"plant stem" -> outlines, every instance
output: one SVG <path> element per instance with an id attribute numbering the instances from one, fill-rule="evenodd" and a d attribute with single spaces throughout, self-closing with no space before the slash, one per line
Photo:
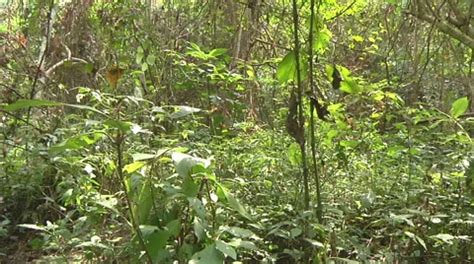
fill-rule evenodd
<path id="1" fill-rule="evenodd" d="M 313 167 L 314 174 L 316 182 L 317 207 L 316 212 L 317 218 L 319 223 L 322 224 L 322 208 L 321 193 L 320 178 L 318 172 L 316 157 L 316 141 L 315 136 L 314 113 L 314 105 L 310 103 L 310 119 L 311 147 Z M 309 42 L 308 52 L 309 58 L 309 78 L 311 91 L 315 96 L 315 85 L 313 71 L 314 66 L 313 61 L 313 40 L 314 32 L 315 12 L 314 8 L 315 4 L 315 0 L 311 0 L 310 5 L 311 12 L 310 17 Z M 319 1 L 318 6 L 319 8 Z"/>
<path id="2" fill-rule="evenodd" d="M 293 0 L 293 15 L 294 37 L 294 49 L 296 64 L 297 89 L 298 107 L 298 122 L 299 128 L 302 132 L 303 138 L 300 144 L 301 153 L 302 157 L 303 181 L 304 187 L 304 209 L 307 210 L 309 209 L 309 192 L 308 173 L 308 169 L 306 159 L 306 155 L 304 133 L 304 123 L 303 100 L 303 92 L 301 76 L 300 53 L 300 45 L 298 35 L 298 24 L 299 26 L 298 18 L 297 1 Z"/>
<path id="3" fill-rule="evenodd" d="M 148 259 L 149 263 L 153 263 L 153 260 L 146 247 L 145 240 L 144 242 L 143 236 L 139 227 L 139 223 L 137 223 L 135 218 L 131 204 L 131 200 L 128 192 L 126 187 L 125 180 L 123 173 L 123 166 L 124 168 L 123 159 L 123 144 L 125 136 L 118 130 L 117 135 L 115 140 L 115 144 L 117 157 L 117 174 L 122 185 L 123 190 L 125 194 L 125 199 L 129 210 L 130 218 L 133 230 L 137 235 L 140 245 L 143 249 Z"/>

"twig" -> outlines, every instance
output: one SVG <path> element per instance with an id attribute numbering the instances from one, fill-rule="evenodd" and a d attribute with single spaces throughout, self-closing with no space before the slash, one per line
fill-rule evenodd
<path id="1" fill-rule="evenodd" d="M 355 0 L 344 9 L 338 13 L 334 16 L 328 19 L 327 20 L 327 21 L 331 21 L 339 17 L 349 10 L 357 1 L 358 0 Z"/>

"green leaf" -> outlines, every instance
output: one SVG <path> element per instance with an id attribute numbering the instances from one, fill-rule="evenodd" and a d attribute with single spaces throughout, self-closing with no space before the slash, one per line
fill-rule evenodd
<path id="1" fill-rule="evenodd" d="M 16 226 L 20 227 L 36 230 L 40 231 L 44 231 L 48 230 L 44 227 L 33 224 L 19 224 Z"/>
<path id="2" fill-rule="evenodd" d="M 137 221 L 141 224 L 144 224 L 148 223 L 148 219 L 153 205 L 153 198 L 151 190 L 151 186 L 149 182 L 145 182 L 142 186 L 136 206 L 136 214 L 134 214 L 138 217 Z"/>
<path id="3" fill-rule="evenodd" d="M 214 49 L 209 52 L 209 55 L 215 57 L 217 57 L 226 53 L 227 53 L 227 49 L 225 48 L 216 48 L 218 49 Z"/>
<path id="4" fill-rule="evenodd" d="M 166 229 L 172 236 L 177 237 L 179 235 L 181 228 L 181 223 L 180 219 L 175 219 L 166 224 Z"/>
<path id="5" fill-rule="evenodd" d="M 182 188 L 182 192 L 188 197 L 196 197 L 199 191 L 199 185 L 195 183 L 191 177 L 190 176 L 186 176 L 184 182 L 183 180 Z"/>
<path id="6" fill-rule="evenodd" d="M 311 244 L 313 246 L 317 248 L 324 248 L 324 244 L 318 241 L 307 238 L 303 239 L 305 240 Z"/>
<path id="7" fill-rule="evenodd" d="M 194 197 L 190 198 L 188 198 L 188 201 L 191 208 L 196 212 L 197 216 L 201 218 L 201 219 L 205 219 L 206 215 L 206 210 L 202 202 L 198 199 Z"/>
<path id="8" fill-rule="evenodd" d="M 193 222 L 193 226 L 194 232 L 198 240 L 198 241 L 202 241 L 206 236 L 205 228 L 202 222 L 199 218 L 195 217 Z"/>
<path id="9" fill-rule="evenodd" d="M 360 201 L 363 209 L 364 208 L 368 208 L 372 206 L 372 205 L 375 201 L 376 197 L 375 193 L 371 190 L 369 190 L 369 192 L 365 194 L 362 195 Z"/>
<path id="10" fill-rule="evenodd" d="M 105 134 L 99 133 L 92 133 L 88 134 L 84 134 L 76 136 L 71 137 L 60 143 L 51 147 L 50 147 L 49 151 L 52 153 L 56 153 L 61 152 L 67 150 L 71 150 L 80 149 L 95 143 L 96 142 L 101 139 L 104 135 Z"/>
<path id="11" fill-rule="evenodd" d="M 61 106 L 64 104 L 62 103 L 53 101 L 34 99 L 30 100 L 24 99 L 19 99 L 19 100 L 4 107 L 3 108 L 4 110 L 9 111 L 14 111 L 22 109 L 24 109 L 32 107 L 55 106 Z"/>
<path id="12" fill-rule="evenodd" d="M 236 211 L 242 216 L 248 219 L 249 220 L 251 220 L 251 217 L 246 210 L 234 196 L 223 186 L 217 183 L 218 187 L 218 189 L 225 197 L 229 206 Z"/>
<path id="13" fill-rule="evenodd" d="M 238 227 L 229 227 L 225 226 L 227 227 L 223 227 L 223 230 L 231 234 L 236 237 L 244 238 L 248 238 L 256 235 L 251 231 L 250 230 Z"/>
<path id="14" fill-rule="evenodd" d="M 449 234 L 447 234 L 441 233 L 443 234 L 439 234 L 430 236 L 432 238 L 438 239 L 443 241 L 444 242 L 448 244 L 451 244 L 452 242 L 456 237 Z"/>
<path id="15" fill-rule="evenodd" d="M 229 242 L 228 244 L 236 248 L 243 248 L 251 250 L 258 250 L 258 248 L 254 243 L 250 241 L 242 240 L 239 238 L 237 239 L 235 239 Z"/>
<path id="16" fill-rule="evenodd" d="M 358 35 L 352 35 L 352 40 L 356 42 L 363 42 L 364 40 L 364 39 L 362 36 Z"/>
<path id="17" fill-rule="evenodd" d="M 141 65 L 141 68 L 142 72 L 146 72 L 148 69 L 148 64 L 145 62 L 144 61 Z"/>
<path id="18" fill-rule="evenodd" d="M 146 60 L 147 64 L 150 65 L 154 65 L 156 58 L 154 55 L 149 55 Z"/>
<path id="19" fill-rule="evenodd" d="M 426 251 L 427 249 L 427 248 L 426 244 L 424 240 L 418 236 L 416 236 L 416 240 Z"/>
<path id="20" fill-rule="evenodd" d="M 86 105 L 68 104 L 64 104 L 64 106 L 65 106 L 82 110 L 86 110 L 94 112 L 100 114 L 105 117 L 109 117 L 104 112 L 100 111 L 95 108 Z"/>
<path id="21" fill-rule="evenodd" d="M 189 176 L 193 168 L 199 164 L 206 168 L 210 165 L 210 161 L 205 159 L 194 157 L 183 153 L 175 152 L 171 154 L 172 158 L 173 162 L 174 160 L 176 170 L 178 174 L 182 177 L 184 177 Z"/>
<path id="22" fill-rule="evenodd" d="M 277 78 L 281 84 L 290 81 L 296 81 L 297 77 L 296 72 L 296 60 L 294 51 L 291 51 L 285 56 L 278 66 L 277 73 L 276 71 Z M 306 64 L 302 62 L 302 59 L 300 58 L 301 64 L 300 62 L 300 66 L 301 80 L 304 80 L 306 76 Z"/>
<path id="23" fill-rule="evenodd" d="M 165 149 L 160 149 L 156 154 L 140 153 L 138 153 L 132 154 L 133 161 L 140 161 L 154 159 L 155 159 L 160 157 L 171 149 L 167 148 L 163 148 Z"/>
<path id="24" fill-rule="evenodd" d="M 338 68 L 342 78 L 341 87 L 340 89 L 345 92 L 351 94 L 360 93 L 361 89 L 354 78 L 353 78 L 351 73 L 349 69 L 340 65 L 335 66 Z"/>
<path id="25" fill-rule="evenodd" d="M 128 132 L 130 131 L 132 127 L 132 123 L 130 122 L 121 121 L 119 120 L 109 119 L 104 122 L 105 125 L 109 127 L 116 128 L 123 132 Z"/>
<path id="26" fill-rule="evenodd" d="M 209 245 L 204 249 L 194 254 L 192 258 L 189 262 L 189 264 L 220 264 L 224 263 L 224 256 L 221 252 L 217 250 L 215 244 L 213 243 Z"/>
<path id="27" fill-rule="evenodd" d="M 156 156 L 155 154 L 139 153 L 134 153 L 136 154 L 132 154 L 132 157 L 134 161 L 139 161 L 152 159 L 156 158 Z"/>
<path id="28" fill-rule="evenodd" d="M 294 80 L 295 76 L 296 68 L 296 64 L 295 55 L 293 51 L 291 51 L 285 56 L 278 66 L 277 73 L 277 77 L 280 83 L 284 83 L 291 80 Z"/>
<path id="29" fill-rule="evenodd" d="M 220 251 L 227 256 L 231 257 L 232 259 L 236 260 L 237 256 L 237 254 L 234 248 L 230 245 L 220 240 L 216 240 L 215 245 L 216 243 L 216 249 Z"/>
<path id="30" fill-rule="evenodd" d="M 132 173 L 143 167 L 146 164 L 143 162 L 137 161 L 130 164 L 125 165 L 123 169 L 124 172 L 128 173 Z"/>
<path id="31" fill-rule="evenodd" d="M 146 249 L 148 253 L 156 263 L 162 249 L 164 249 L 167 244 L 167 242 L 171 235 L 166 230 L 162 230 L 155 226 L 145 225 L 140 225 L 139 227 L 145 242 Z"/>
<path id="32" fill-rule="evenodd" d="M 321 52 L 327 49 L 328 45 L 329 44 L 332 37 L 332 32 L 328 29 L 326 25 L 325 24 L 321 30 L 320 30 L 314 35 L 313 48 L 316 52 Z"/>
<path id="33" fill-rule="evenodd" d="M 137 64 L 141 64 L 144 57 L 144 50 L 140 47 L 138 47 L 136 57 L 136 62 Z"/>
<path id="34" fill-rule="evenodd" d="M 293 239 L 297 237 L 302 234 L 302 229 L 300 228 L 292 228 L 290 231 L 290 235 L 292 239 L 293 237 Z"/>
<path id="35" fill-rule="evenodd" d="M 451 108 L 450 113 L 452 117 L 457 118 L 463 114 L 465 113 L 468 108 L 469 102 L 467 97 L 463 97 L 458 99 L 453 103 Z"/>
<path id="36" fill-rule="evenodd" d="M 288 157 L 291 164 L 297 166 L 295 165 L 300 165 L 302 161 L 300 146 L 296 143 L 292 143 L 288 148 Z"/>
<path id="37" fill-rule="evenodd" d="M 359 145 L 359 141 L 351 140 L 341 140 L 339 144 L 344 147 L 349 148 L 354 148 L 358 146 Z"/>
<path id="38" fill-rule="evenodd" d="M 169 118 L 175 119 L 184 117 L 192 114 L 197 113 L 201 111 L 201 109 L 187 106 L 175 106 L 175 107 L 177 110 L 169 116 L 171 117 Z"/>

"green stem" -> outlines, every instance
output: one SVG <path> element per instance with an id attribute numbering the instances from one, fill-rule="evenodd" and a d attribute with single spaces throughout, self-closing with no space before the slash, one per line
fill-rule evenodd
<path id="1" fill-rule="evenodd" d="M 316 212 L 317 218 L 319 223 L 322 223 L 322 210 L 321 191 L 320 178 L 318 172 L 316 157 L 316 141 L 315 136 L 314 113 L 314 108 L 313 104 L 310 104 L 310 110 L 311 118 L 310 116 L 311 147 L 313 167 L 314 174 L 316 182 L 317 207 Z M 315 4 L 315 0 L 311 0 L 310 5 L 311 13 L 310 18 L 309 41 L 309 46 L 308 50 L 309 58 L 309 78 L 311 90 L 315 95 L 315 85 L 313 71 L 314 66 L 313 59 L 313 42 L 314 30 L 315 12 L 314 8 Z"/>
<path id="2" fill-rule="evenodd" d="M 115 140 L 115 144 L 117 155 L 117 175 L 119 176 L 119 180 L 122 184 L 122 187 L 125 194 L 125 198 L 129 212 L 131 221 L 132 227 L 134 231 L 137 235 L 140 245 L 143 249 L 148 259 L 149 263 L 153 263 L 153 260 L 146 247 L 146 245 L 138 223 L 137 223 L 133 212 L 131 200 L 129 194 L 126 187 L 125 178 L 123 172 L 124 165 L 123 162 L 123 144 L 125 136 L 118 130 L 117 135 Z"/>
<path id="3" fill-rule="evenodd" d="M 298 34 L 298 24 L 299 26 L 298 18 L 297 1 L 293 0 L 293 14 L 294 36 L 294 48 L 296 64 L 297 89 L 298 107 L 298 122 L 299 128 L 302 132 L 303 138 L 301 143 L 300 141 L 300 146 L 302 158 L 303 179 L 304 189 L 304 209 L 307 210 L 309 209 L 309 200 L 310 202 L 309 194 L 308 169 L 306 159 L 306 155 L 304 135 L 304 123 L 303 100 L 303 92 L 301 76 L 300 53 L 300 46 Z"/>

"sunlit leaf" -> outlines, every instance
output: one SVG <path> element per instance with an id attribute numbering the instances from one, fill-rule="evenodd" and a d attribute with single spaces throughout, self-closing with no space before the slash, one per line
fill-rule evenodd
<path id="1" fill-rule="evenodd" d="M 294 51 L 291 51 L 285 56 L 278 66 L 277 72 L 276 74 L 278 79 L 280 83 L 284 83 L 290 81 L 296 81 L 297 77 L 296 72 L 296 60 Z M 300 62 L 300 66 L 301 80 L 304 80 L 306 76 L 306 64 L 301 61 L 304 61 L 300 58 L 301 64 Z"/>
<path id="2" fill-rule="evenodd" d="M 290 230 L 290 234 L 291 238 L 295 238 L 302 234 L 302 229 L 300 228 L 293 228 Z"/>
<path id="3" fill-rule="evenodd" d="M 209 55 L 215 57 L 217 57 L 226 53 L 227 53 L 228 50 L 225 48 L 216 48 L 218 49 L 214 49 L 209 52 Z"/>
<path id="4" fill-rule="evenodd" d="M 159 149 L 156 154 L 140 153 L 138 153 L 132 154 L 133 161 L 138 161 L 154 159 L 155 159 L 160 157 L 171 149 L 167 148 L 162 148 L 164 149 Z"/>
<path id="5" fill-rule="evenodd" d="M 201 109 L 187 106 L 176 106 L 174 107 L 178 109 L 174 113 L 170 114 L 170 118 L 176 119 L 177 118 L 181 118 L 192 114 L 197 113 L 201 111 Z"/>
<path id="6" fill-rule="evenodd" d="M 465 113 L 468 108 L 469 104 L 468 98 L 466 97 L 465 97 L 457 99 L 455 102 L 453 102 L 450 112 L 451 116 L 455 117 L 453 118 L 457 118 L 460 116 Z"/>
<path id="7" fill-rule="evenodd" d="M 302 161 L 301 154 L 300 146 L 296 143 L 292 143 L 288 148 L 288 152 L 287 153 L 289 160 L 292 165 L 297 165 L 301 164 Z"/>
<path id="8" fill-rule="evenodd" d="M 430 236 L 432 238 L 438 239 L 448 244 L 451 244 L 452 242 L 456 237 L 452 235 L 448 234 L 444 234 L 443 233 L 439 234 Z"/>
<path id="9" fill-rule="evenodd" d="M 199 242 L 206 238 L 206 234 L 204 225 L 200 219 L 196 217 L 195 217 L 193 222 L 193 226 L 194 232 Z"/>
<path id="10" fill-rule="evenodd" d="M 76 136 L 71 137 L 60 143 L 51 147 L 50 146 L 49 152 L 54 153 L 61 152 L 67 150 L 74 150 L 83 148 L 93 144 L 104 137 L 104 134 L 100 133 L 91 133 L 89 134 L 84 134 Z"/>
<path id="11" fill-rule="evenodd" d="M 183 153 L 175 152 L 171 155 L 172 157 L 173 162 L 174 160 L 176 170 L 179 175 L 183 177 L 188 176 L 191 172 L 191 171 L 196 165 L 200 164 L 206 168 L 210 165 L 210 161 L 205 159 L 194 157 Z"/>
<path id="12" fill-rule="evenodd" d="M 236 248 L 243 248 L 251 250 L 258 250 L 258 248 L 254 243 L 250 241 L 242 240 L 240 238 L 236 239 L 235 239 L 227 243 L 230 245 Z"/>
<path id="13" fill-rule="evenodd" d="M 247 229 L 239 227 L 223 227 L 223 230 L 230 233 L 231 234 L 236 237 L 247 238 L 255 236 L 255 234 L 251 231 Z"/>
<path id="14" fill-rule="evenodd" d="M 146 164 L 143 162 L 137 161 L 130 164 L 125 165 L 123 169 L 123 171 L 128 173 L 132 173 L 143 167 Z"/>
<path id="15" fill-rule="evenodd" d="M 17 226 L 19 227 L 31 229 L 40 231 L 44 231 L 48 230 L 44 227 L 33 224 L 18 224 Z"/>
<path id="16" fill-rule="evenodd" d="M 220 251 L 227 256 L 228 256 L 235 260 L 237 258 L 237 254 L 234 248 L 230 245 L 225 242 L 220 240 L 216 240 L 215 242 L 216 246 L 216 249 Z"/>

